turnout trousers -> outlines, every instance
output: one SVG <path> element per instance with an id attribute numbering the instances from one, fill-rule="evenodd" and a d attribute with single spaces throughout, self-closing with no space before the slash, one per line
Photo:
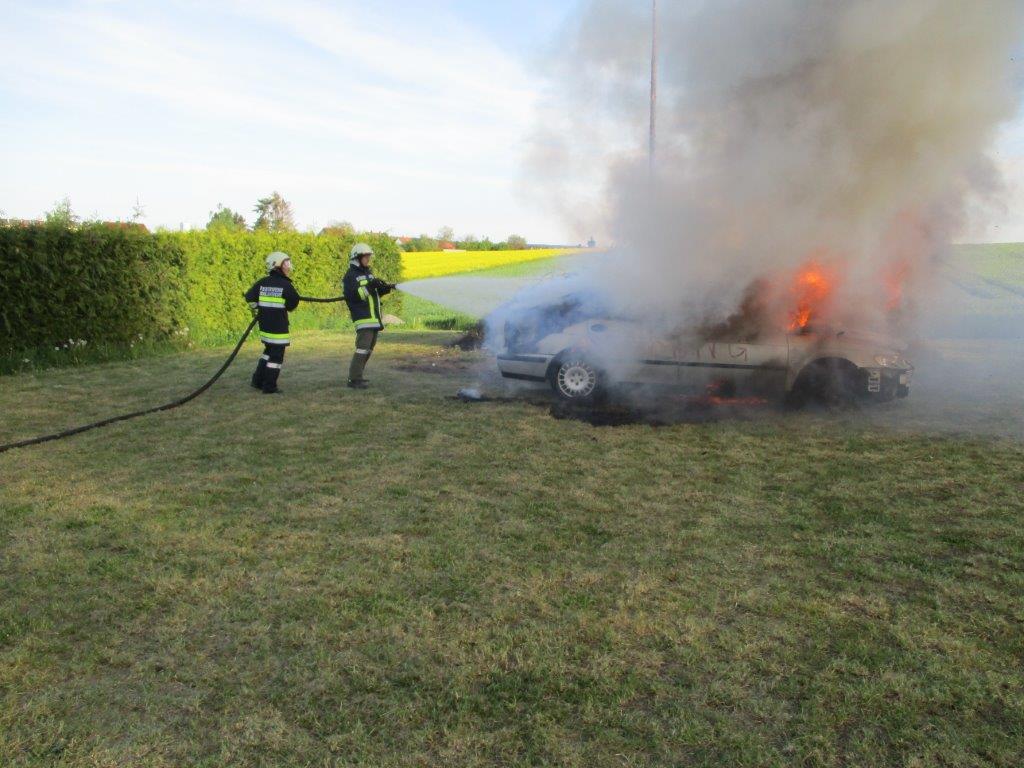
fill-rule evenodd
<path id="1" fill-rule="evenodd" d="M 252 387 L 260 389 L 265 393 L 272 393 L 277 391 L 277 383 L 283 363 L 286 349 L 286 345 L 264 343 L 264 353 L 259 360 L 251 381 Z"/>
<path id="2" fill-rule="evenodd" d="M 355 352 L 350 363 L 349 374 L 349 382 L 362 382 L 365 368 L 376 344 L 379 333 L 379 329 L 361 329 L 356 332 Z"/>

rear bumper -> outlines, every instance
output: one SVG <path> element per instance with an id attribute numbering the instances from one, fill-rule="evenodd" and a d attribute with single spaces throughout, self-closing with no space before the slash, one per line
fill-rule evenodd
<path id="1" fill-rule="evenodd" d="M 499 354 L 496 359 L 499 370 L 504 378 L 540 382 L 547 382 L 547 369 L 553 357 L 548 355 L 528 354 Z"/>

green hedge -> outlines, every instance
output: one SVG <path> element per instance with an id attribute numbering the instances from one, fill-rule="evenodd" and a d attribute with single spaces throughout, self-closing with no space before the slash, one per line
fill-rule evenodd
<path id="1" fill-rule="evenodd" d="M 292 255 L 295 271 L 293 278 L 300 293 L 307 296 L 337 296 L 352 244 L 358 240 L 370 242 L 376 252 L 374 271 L 383 278 L 397 283 L 401 278 L 400 254 L 390 237 L 382 235 L 322 236 L 295 233 L 195 232 L 150 234 L 142 230 L 94 225 L 72 228 L 33 224 L 0 226 L 0 275 L 6 290 L 0 306 L 0 356 L 85 341 L 90 345 L 125 346 L 132 344 L 191 340 L 202 343 L 233 337 L 248 323 L 249 313 L 241 294 L 264 272 L 264 256 L 279 249 Z M 306 304 L 293 315 L 297 329 L 342 324 L 348 315 L 345 306 Z M 389 300 L 386 311 L 398 312 L 398 300 Z"/>
<path id="2" fill-rule="evenodd" d="M 237 334 L 249 321 L 249 311 L 241 296 L 255 280 L 265 274 L 264 257 L 272 251 L 284 251 L 292 257 L 294 269 L 292 279 L 302 296 L 327 297 L 340 295 L 340 280 L 347 269 L 350 247 L 358 241 L 368 241 L 375 251 L 374 270 L 377 276 L 399 283 L 401 266 L 400 254 L 391 237 L 381 235 L 319 236 L 310 234 L 255 232 L 195 232 L 157 234 L 156 238 L 177 248 L 184 255 L 188 300 L 186 312 L 190 337 L 201 341 L 216 340 Z M 321 327 L 347 319 L 347 307 L 337 304 L 305 304 L 291 316 L 295 329 Z M 391 299 L 386 306 L 388 312 L 397 313 L 400 304 Z"/>
<path id="3" fill-rule="evenodd" d="M 187 302 L 184 259 L 181 250 L 141 230 L 92 225 L 71 230 L 57 225 L 0 226 L 0 279 L 5 287 L 0 305 L 0 352 L 57 346 L 84 339 L 91 344 L 126 345 L 140 338 L 170 338 L 180 326 Z"/>

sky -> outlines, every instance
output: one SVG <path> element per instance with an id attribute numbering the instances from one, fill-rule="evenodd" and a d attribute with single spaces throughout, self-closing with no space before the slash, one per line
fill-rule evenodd
<path id="1" fill-rule="evenodd" d="M 450 226 L 458 233 L 503 239 L 514 232 L 537 242 L 567 242 L 564 224 L 531 200 L 521 171 L 535 112 L 543 56 L 574 4 L 572 0 L 518 0 L 514 2 L 348 2 L 316 0 L 163 1 L 0 2 L 0 123 L 2 127 L 0 208 L 7 217 L 38 217 L 66 195 L 79 215 L 127 219 L 138 199 L 149 227 L 203 226 L 219 203 L 240 211 L 252 222 L 254 201 L 277 189 L 292 205 L 302 228 L 346 220 L 362 229 L 414 235 Z"/>
<path id="2" fill-rule="evenodd" d="M 277 190 L 292 203 L 300 228 L 319 228 L 333 221 L 350 221 L 359 229 L 414 235 L 450 226 L 458 233 L 502 239 L 515 232 L 536 243 L 574 243 L 585 239 L 532 194 L 524 169 L 529 138 L 538 124 L 546 53 L 552 50 L 579 0 L 379 0 L 371 4 L 346 0 L 162 0 L 81 0 L 77 2 L 0 0 L 0 165 L 0 216 L 36 219 L 66 195 L 79 215 L 111 220 L 129 218 L 138 201 L 148 227 L 203 226 L 219 203 L 241 212 L 252 222 L 255 200 Z M 1007 209 L 964 234 L 968 240 L 1024 240 L 1024 118 L 1006 127 L 994 152 L 1010 183 Z"/>

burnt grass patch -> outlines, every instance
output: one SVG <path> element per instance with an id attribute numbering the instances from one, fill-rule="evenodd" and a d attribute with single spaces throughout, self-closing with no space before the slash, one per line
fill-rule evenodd
<path id="1" fill-rule="evenodd" d="M 769 404 L 746 404 L 712 403 L 701 400 L 688 400 L 680 398 L 669 402 L 639 405 L 618 401 L 611 401 L 595 404 L 587 404 L 556 400 L 550 404 L 550 414 L 554 419 L 582 421 L 596 427 L 615 427 L 642 424 L 655 427 L 671 426 L 677 424 L 706 424 L 728 419 L 737 420 L 750 420 L 769 412 L 774 412 L 779 409 Z"/>
<path id="2" fill-rule="evenodd" d="M 484 323 L 481 321 L 464 333 L 446 345 L 449 348 L 464 351 L 473 351 L 481 349 L 485 341 L 486 331 Z"/>
<path id="3" fill-rule="evenodd" d="M 769 402 L 710 402 L 704 398 L 690 398 L 676 397 L 657 402 L 639 403 L 610 398 L 594 403 L 582 403 L 562 400 L 543 390 L 499 393 L 483 388 L 472 387 L 461 389 L 447 399 L 466 404 L 496 404 L 523 403 L 546 409 L 555 420 L 579 421 L 598 427 L 620 427 L 634 425 L 661 427 L 679 424 L 705 424 L 726 420 L 747 421 L 783 411 L 783 405 Z"/>
<path id="4" fill-rule="evenodd" d="M 474 364 L 474 360 L 461 354 L 461 351 L 453 348 L 439 349 L 429 356 L 408 356 L 392 366 L 396 370 L 408 373 L 449 374 L 459 374 L 470 370 Z"/>
<path id="5" fill-rule="evenodd" d="M 685 395 L 667 388 L 649 387 L 635 387 L 631 389 L 613 389 L 603 394 L 599 399 L 588 402 L 567 401 L 559 398 L 546 387 L 521 387 L 502 379 L 485 377 L 472 386 L 462 388 L 446 399 L 467 404 L 523 403 L 545 409 L 555 420 L 578 421 L 597 427 L 621 427 L 640 424 L 657 427 L 685 424 L 705 424 L 723 421 L 748 421 L 797 410 L 780 399 L 728 396 L 711 394 Z M 838 411 L 806 404 L 799 409 L 811 412 L 823 410 Z M 436 373 L 448 372 L 444 367 L 431 366 L 425 372 Z M 400 370 L 420 370 L 410 364 L 395 366 Z"/>

